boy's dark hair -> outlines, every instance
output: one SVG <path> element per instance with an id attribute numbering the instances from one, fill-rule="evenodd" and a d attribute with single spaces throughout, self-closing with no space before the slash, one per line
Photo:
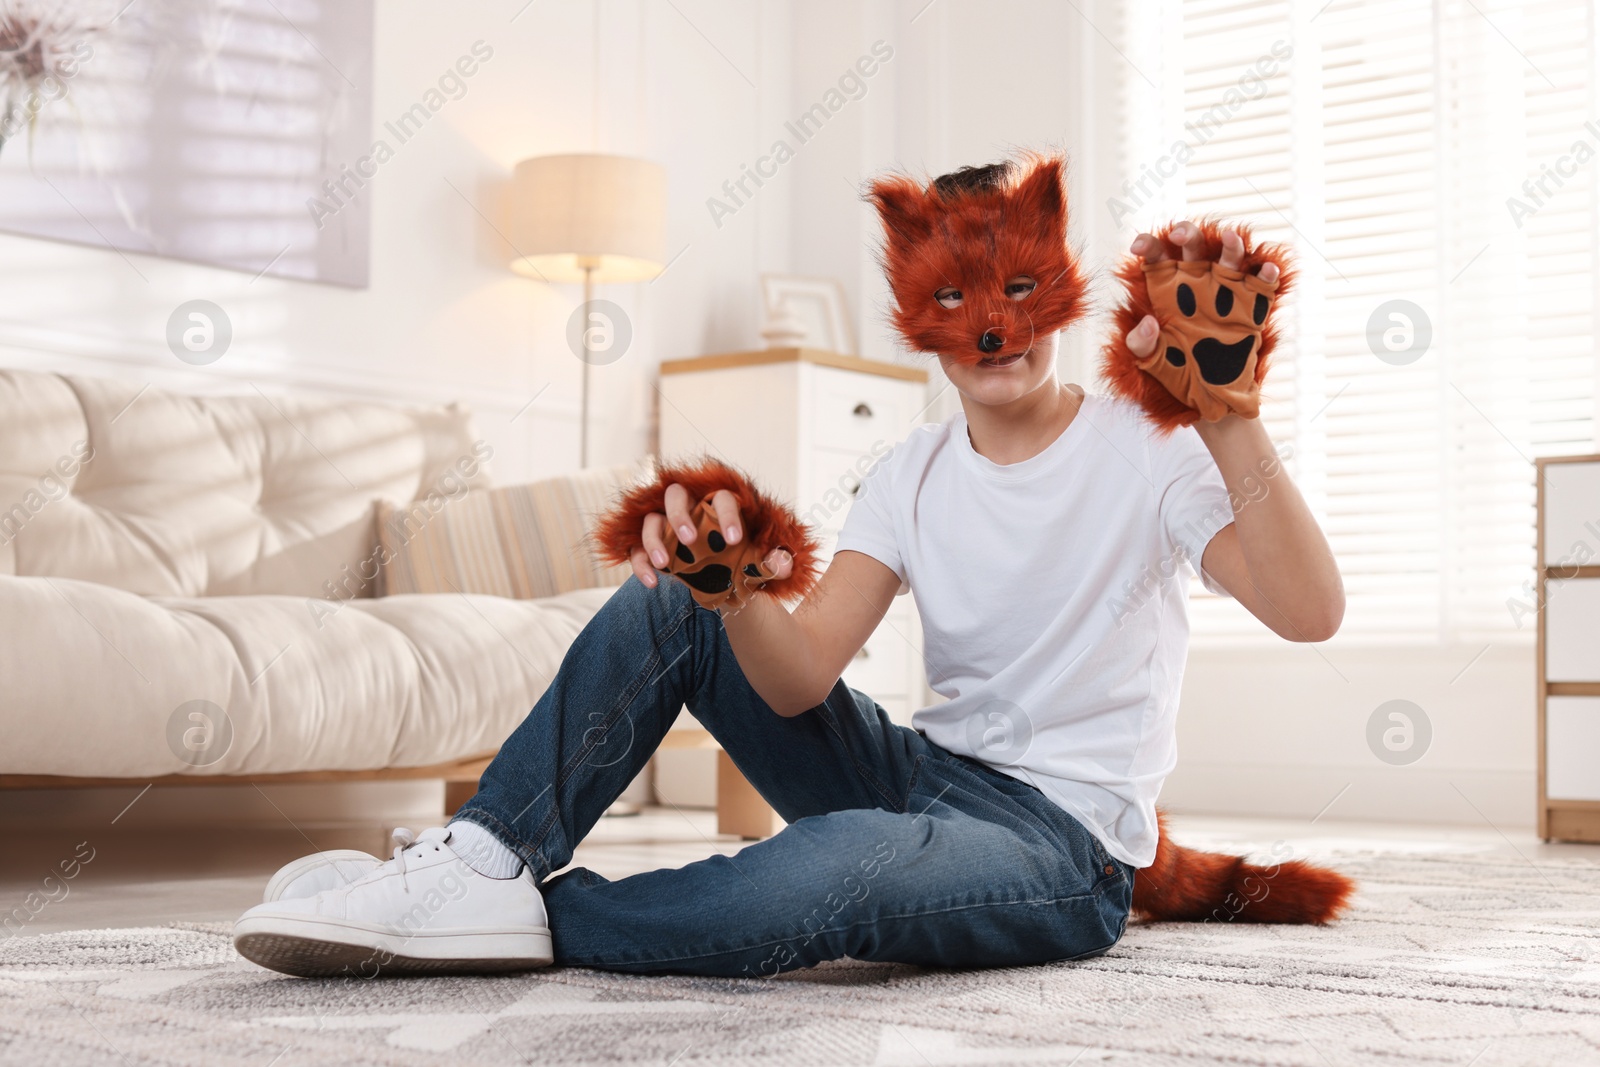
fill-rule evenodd
<path id="1" fill-rule="evenodd" d="M 954 197 L 966 193 L 986 191 L 1004 187 L 1011 176 L 1015 165 L 1007 161 L 981 166 L 965 166 L 955 171 L 935 178 L 932 182 L 932 189 L 942 197 Z"/>

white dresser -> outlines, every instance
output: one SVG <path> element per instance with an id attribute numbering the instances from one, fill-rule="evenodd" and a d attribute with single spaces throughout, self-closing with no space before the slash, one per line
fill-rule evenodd
<path id="1" fill-rule="evenodd" d="M 874 462 L 921 423 L 927 405 L 925 371 L 811 349 L 784 348 L 663 362 L 661 366 L 659 452 L 667 462 L 709 454 L 748 471 L 764 489 L 790 504 L 821 536 L 825 561 L 830 555 L 861 478 Z M 704 746 L 679 733 L 696 728 L 692 718 L 682 716 L 656 760 L 657 795 L 678 805 L 717 806 L 721 832 L 764 837 L 782 825 L 722 754 L 704 752 Z M 896 723 L 910 725 L 912 712 L 930 702 L 921 655 L 921 629 L 910 594 L 897 597 L 885 618 L 843 675 L 846 683 L 876 699 Z"/>
<path id="2" fill-rule="evenodd" d="M 789 503 L 822 536 L 824 557 L 829 556 L 860 480 L 874 462 L 914 429 L 923 419 L 927 374 L 918 369 L 809 349 L 785 348 L 664 362 L 661 367 L 660 452 L 664 462 L 707 454 L 746 470 L 765 489 Z M 847 684 L 875 698 L 896 722 L 909 725 L 911 713 L 924 704 L 925 676 L 920 654 L 920 628 L 910 595 L 897 596 L 887 616 L 843 676 Z"/>
<path id="3" fill-rule="evenodd" d="M 1539 759 L 1539 832 L 1544 839 L 1600 842 L 1600 456 L 1574 456 L 1538 460 L 1538 613 L 1537 699 Z"/>

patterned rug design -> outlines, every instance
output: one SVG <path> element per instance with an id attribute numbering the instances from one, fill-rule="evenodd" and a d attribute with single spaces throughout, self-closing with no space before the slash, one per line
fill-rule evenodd
<path id="1" fill-rule="evenodd" d="M 1348 1064 L 1600 1065 L 1600 864 L 1567 860 L 1530 863 L 1449 849 L 1401 853 L 1348 850 L 1325 856 L 1362 882 L 1356 909 L 1345 921 L 1325 929 L 1209 924 L 1134 925 L 1111 955 L 1083 963 L 964 973 L 846 962 L 763 981 L 625 977 L 585 970 L 553 970 L 515 977 L 303 981 L 265 972 L 235 956 L 223 925 L 47 933 L 0 942 L 0 1063 L 169 1065 L 472 1064 L 874 1065 L 882 1067 L 1007 1064 L 1279 1064 L 1338 1067 Z"/>

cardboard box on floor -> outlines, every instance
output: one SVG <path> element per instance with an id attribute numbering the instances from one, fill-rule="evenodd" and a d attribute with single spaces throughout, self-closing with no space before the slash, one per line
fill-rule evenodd
<path id="1" fill-rule="evenodd" d="M 658 750 L 655 785 L 658 801 L 680 807 L 716 807 L 718 832 L 750 839 L 760 839 L 774 835 L 785 824 L 748 781 L 708 732 L 698 727 L 680 727 L 670 730 Z M 712 760 L 715 764 L 714 774 L 709 765 Z"/>

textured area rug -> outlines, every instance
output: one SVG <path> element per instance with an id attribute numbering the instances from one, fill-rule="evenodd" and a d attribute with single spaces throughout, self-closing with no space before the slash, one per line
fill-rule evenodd
<path id="1" fill-rule="evenodd" d="M 1333 861 L 1362 881 L 1353 915 L 1325 930 L 1224 924 L 1133 926 L 1112 954 L 1089 962 L 975 973 L 845 962 L 763 981 L 625 977 L 584 970 L 555 970 L 515 977 L 305 981 L 262 971 L 235 956 L 223 925 L 89 931 L 14 938 L 0 945 L 0 1063 L 291 1066 L 297 1064 L 754 1064 L 925 1067 L 950 1064 L 1227 1063 L 1341 1067 L 1346 1064 L 1600 1064 L 1600 866 L 1570 861 L 1517 862 L 1481 854 L 1336 852 Z"/>

